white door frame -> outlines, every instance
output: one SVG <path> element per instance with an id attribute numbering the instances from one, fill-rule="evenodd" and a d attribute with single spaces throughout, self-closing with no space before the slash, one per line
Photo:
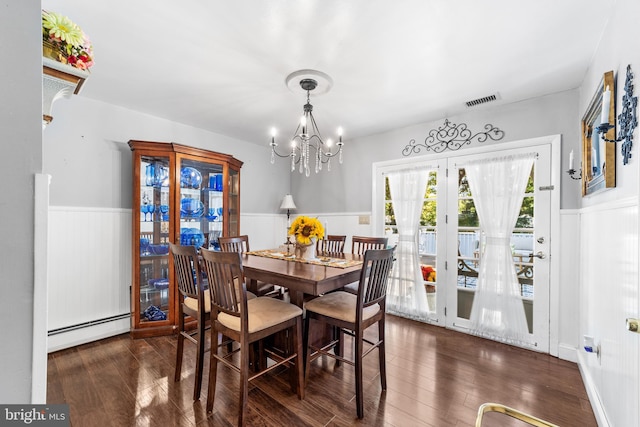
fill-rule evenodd
<path id="1" fill-rule="evenodd" d="M 378 162 L 372 164 L 372 230 L 375 235 L 382 235 L 384 231 L 384 203 L 380 203 L 384 200 L 384 172 L 409 166 L 432 165 L 438 160 L 470 155 L 487 153 L 526 147 L 535 147 L 541 145 L 550 145 L 551 150 L 550 181 L 548 185 L 553 186 L 551 193 L 551 202 L 549 248 L 549 274 L 550 280 L 549 289 L 549 355 L 558 356 L 559 348 L 559 296 L 560 264 L 559 260 L 560 248 L 559 236 L 560 214 L 561 153 L 561 135 L 551 135 L 503 143 L 494 143 L 479 147 L 466 148 L 459 151 L 450 151 L 442 153 Z M 445 326 L 444 319 L 437 324 Z"/>

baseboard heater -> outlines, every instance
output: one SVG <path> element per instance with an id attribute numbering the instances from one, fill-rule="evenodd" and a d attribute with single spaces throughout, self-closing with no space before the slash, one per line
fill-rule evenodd
<path id="1" fill-rule="evenodd" d="M 52 336 L 72 331 L 89 327 L 110 322 L 125 319 L 130 317 L 132 313 L 126 313 L 99 319 L 90 321 L 70 326 L 55 329 L 48 331 L 48 336 Z"/>

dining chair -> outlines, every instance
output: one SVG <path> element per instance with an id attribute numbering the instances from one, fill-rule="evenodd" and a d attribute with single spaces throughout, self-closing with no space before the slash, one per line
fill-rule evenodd
<path id="1" fill-rule="evenodd" d="M 324 239 L 318 240 L 316 250 L 318 254 L 332 254 L 330 253 L 338 254 L 343 253 L 346 239 L 346 235 L 327 235 Z"/>
<path id="2" fill-rule="evenodd" d="M 205 348 L 205 330 L 210 327 L 210 297 L 203 280 L 197 250 L 193 245 L 183 246 L 169 243 L 170 251 L 172 255 L 177 283 L 180 296 L 178 300 L 178 338 L 174 379 L 176 382 L 180 380 L 183 355 L 184 342 L 185 338 L 197 345 L 195 379 L 193 399 L 198 400 L 200 396 L 203 372 L 204 354 L 207 350 Z M 198 322 L 196 328 L 192 330 L 185 330 L 185 314 L 190 316 Z"/>
<path id="3" fill-rule="evenodd" d="M 220 246 L 220 250 L 224 252 L 236 252 L 242 254 L 250 251 L 248 235 L 240 235 L 242 236 L 226 237 L 219 237 L 218 240 Z M 282 299 L 284 294 L 284 291 L 282 287 L 260 281 L 257 282 L 256 296 L 267 296 Z"/>
<path id="4" fill-rule="evenodd" d="M 363 266 L 361 270 L 358 291 L 356 295 L 343 291 L 331 292 L 309 301 L 305 305 L 306 314 L 304 328 L 306 359 L 305 381 L 309 380 L 311 363 L 320 356 L 325 355 L 355 367 L 356 381 L 356 399 L 357 415 L 361 420 L 364 416 L 363 393 L 363 357 L 378 348 L 381 389 L 386 390 L 385 347 L 385 315 L 387 282 L 394 258 L 394 248 L 389 249 L 371 250 L 365 251 Z M 311 319 L 318 321 L 320 326 L 328 324 L 341 330 L 341 334 L 328 344 L 322 343 L 320 348 L 309 341 L 309 328 Z M 355 347 L 352 358 L 346 358 L 342 350 L 340 341 L 343 334 L 353 336 Z M 374 342 L 364 337 L 364 330 L 377 323 L 378 327 L 378 339 Z M 364 350 L 364 344 L 370 345 L 368 349 Z"/>
<path id="5" fill-rule="evenodd" d="M 384 237 L 375 237 L 353 236 L 352 239 L 352 254 L 362 255 L 368 250 L 372 249 L 376 250 L 381 249 L 385 249 L 387 246 L 388 238 Z M 358 282 L 355 282 L 344 286 L 343 290 L 351 293 L 356 294 L 357 292 Z"/>
<path id="6" fill-rule="evenodd" d="M 373 237 L 357 236 L 353 236 L 351 240 L 352 240 L 352 254 L 362 255 L 368 250 L 373 249 L 377 250 L 380 249 L 385 249 L 387 245 L 388 239 L 387 237 Z"/>
<path id="7" fill-rule="evenodd" d="M 304 390 L 302 332 L 302 309 L 285 301 L 267 297 L 259 297 L 248 301 L 241 256 L 239 252 L 222 252 L 212 251 L 202 248 L 201 254 L 208 279 L 211 304 L 211 328 L 212 340 L 219 333 L 239 343 L 239 347 L 230 352 L 224 342 L 211 349 L 207 404 L 207 412 L 212 412 L 215 396 L 218 361 L 240 374 L 240 393 L 238 425 L 245 426 L 248 395 L 248 382 L 282 365 L 289 365 L 291 387 L 296 392 L 299 399 L 304 399 Z M 291 353 L 283 356 L 266 350 L 269 358 L 275 362 L 262 369 L 250 372 L 249 354 L 252 350 L 251 344 L 281 331 L 287 331 L 293 342 Z M 233 356 L 240 352 L 239 360 Z"/>

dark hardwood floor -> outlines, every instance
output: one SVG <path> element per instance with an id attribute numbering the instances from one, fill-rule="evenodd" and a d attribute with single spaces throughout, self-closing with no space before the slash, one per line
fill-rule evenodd
<path id="1" fill-rule="evenodd" d="M 300 402 L 291 391 L 285 369 L 268 374 L 252 382 L 249 398 L 248 426 L 343 426 L 356 424 L 379 426 L 474 426 L 479 405 L 486 402 L 502 403 L 562 426 L 588 427 L 597 425 L 576 364 L 545 355 L 388 315 L 387 320 L 387 391 L 381 392 L 376 350 L 365 358 L 365 419 L 356 419 L 354 373 L 353 367 L 343 364 L 335 369 L 333 360 L 321 357 L 312 366 L 305 400 Z M 237 420 L 239 375 L 225 367 L 218 367 L 218 382 L 214 412 L 206 415 L 206 383 L 208 376 L 208 354 L 201 401 L 192 402 L 195 347 L 186 343 L 182 380 L 176 383 L 173 379 L 176 337 L 172 336 L 133 340 L 126 334 L 50 354 L 48 366 L 48 403 L 69 403 L 72 426 L 234 426 Z M 493 413 L 486 416 L 483 425 L 524 425 L 505 416 Z"/>

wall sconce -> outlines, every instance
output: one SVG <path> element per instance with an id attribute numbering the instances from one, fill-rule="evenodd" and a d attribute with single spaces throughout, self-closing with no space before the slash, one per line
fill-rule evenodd
<path id="1" fill-rule="evenodd" d="M 579 170 L 575 170 L 574 167 L 574 154 L 573 149 L 570 153 L 569 158 L 569 170 L 565 171 L 570 175 L 570 177 L 575 180 L 580 180 L 582 177 L 582 173 L 581 169 Z M 578 176 L 576 177 L 575 175 L 577 172 Z"/>
<path id="2" fill-rule="evenodd" d="M 622 145 L 623 164 L 627 165 L 628 161 L 631 156 L 633 133 L 637 124 L 637 97 L 633 97 L 633 75 L 629 64 L 627 68 L 625 86 L 625 94 L 622 99 L 623 108 L 618 118 L 620 130 L 620 137 L 613 139 L 607 139 L 605 136 L 610 129 L 615 127 L 615 123 L 610 125 L 608 112 L 610 107 L 611 92 L 607 85 L 603 95 L 601 123 L 596 129 L 604 141 L 611 142 L 617 142 L 624 141 Z"/>

